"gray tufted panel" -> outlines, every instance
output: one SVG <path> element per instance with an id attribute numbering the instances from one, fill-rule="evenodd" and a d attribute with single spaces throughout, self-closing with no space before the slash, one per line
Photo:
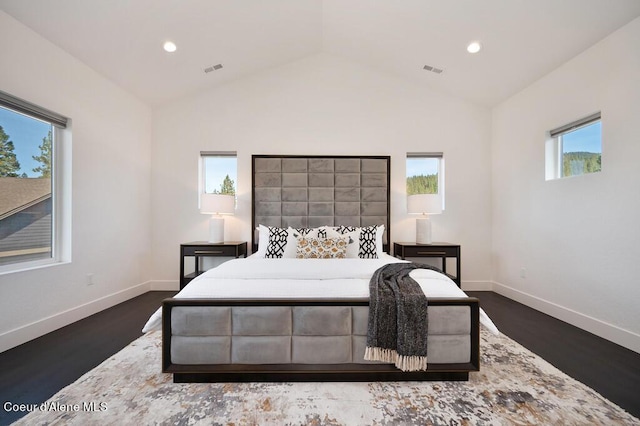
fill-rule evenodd
<path id="1" fill-rule="evenodd" d="M 253 201 L 252 230 L 259 224 L 282 227 L 309 227 L 349 225 L 354 226 L 385 225 L 384 245 L 388 248 L 390 217 L 390 156 L 279 156 L 253 155 Z M 257 245 L 257 239 L 254 232 L 254 251 Z"/>
<path id="2" fill-rule="evenodd" d="M 171 321 L 171 358 L 174 363 L 195 364 L 285 364 L 290 363 L 313 364 L 370 363 L 363 359 L 366 343 L 368 307 L 364 306 L 245 306 L 219 307 L 174 307 Z M 429 364 L 470 362 L 471 354 L 471 311 L 469 306 L 429 306 L 428 349 Z"/>

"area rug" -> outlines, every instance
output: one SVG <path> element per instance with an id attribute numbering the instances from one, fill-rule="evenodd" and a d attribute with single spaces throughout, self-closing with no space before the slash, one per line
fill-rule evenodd
<path id="1" fill-rule="evenodd" d="M 214 425 L 560 425 L 639 425 L 640 421 L 583 384 L 569 377 L 506 336 L 495 336 L 482 329 L 481 338 L 481 372 L 471 373 L 469 382 L 282 383 L 173 384 L 171 375 L 160 373 L 161 344 L 159 332 L 150 333 L 140 338 L 57 394 L 16 423 L 22 425 L 60 424 L 87 425 L 131 424 Z"/>

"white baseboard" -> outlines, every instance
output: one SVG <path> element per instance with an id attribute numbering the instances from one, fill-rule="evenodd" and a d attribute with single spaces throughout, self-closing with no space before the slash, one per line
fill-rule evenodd
<path id="1" fill-rule="evenodd" d="M 544 313 L 573 325 L 631 350 L 640 354 L 640 335 L 611 324 L 554 303 L 529 294 L 494 281 L 493 286 L 493 291 L 504 296 L 533 308 Z"/>
<path id="2" fill-rule="evenodd" d="M 150 282 L 145 282 L 73 308 L 50 316 L 18 328 L 11 330 L 0 335 L 0 352 L 3 352 L 75 322 L 118 304 L 143 294 L 150 290 Z"/>
<path id="3" fill-rule="evenodd" d="M 180 291 L 180 285 L 178 280 L 154 280 L 149 282 L 151 291 Z"/>

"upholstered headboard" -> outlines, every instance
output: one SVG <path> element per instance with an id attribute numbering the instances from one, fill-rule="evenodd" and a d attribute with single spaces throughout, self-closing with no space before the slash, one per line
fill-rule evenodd
<path id="1" fill-rule="evenodd" d="M 308 156 L 252 155 L 252 230 L 259 224 L 282 227 L 310 227 L 347 225 L 354 226 L 385 225 L 384 243 L 385 251 L 389 252 L 390 218 L 390 156 Z M 253 231 L 252 248 L 257 251 L 257 233 Z"/>

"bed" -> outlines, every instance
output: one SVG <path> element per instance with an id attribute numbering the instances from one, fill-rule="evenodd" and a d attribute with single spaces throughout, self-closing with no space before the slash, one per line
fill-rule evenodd
<path id="1" fill-rule="evenodd" d="M 161 328 L 163 348 L 162 371 L 173 374 L 175 382 L 447 380 L 467 380 L 469 372 L 479 370 L 479 323 L 495 329 L 489 318 L 481 311 L 477 298 L 470 298 L 446 275 L 427 269 L 416 269 L 410 274 L 428 297 L 428 363 L 425 371 L 401 371 L 391 363 L 364 360 L 369 310 L 369 282 L 373 273 L 384 265 L 405 262 L 390 255 L 389 157 L 368 156 L 253 156 L 252 228 L 256 229 L 252 243 L 254 254 L 245 259 L 231 260 L 197 277 L 173 298 L 167 299 L 145 326 L 144 331 Z"/>

